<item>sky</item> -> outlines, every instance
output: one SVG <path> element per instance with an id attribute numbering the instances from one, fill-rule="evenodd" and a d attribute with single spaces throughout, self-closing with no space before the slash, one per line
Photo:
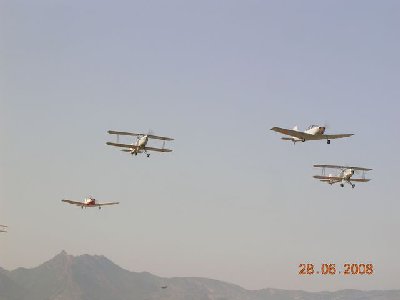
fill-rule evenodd
<path id="1" fill-rule="evenodd" d="M 102 254 L 129 271 L 146 271 L 165 277 L 186 276 L 207 277 L 234 283 L 248 289 L 275 288 L 314 291 L 346 289 L 400 289 L 398 278 L 400 243 L 398 232 L 400 226 L 398 193 L 400 104 L 400 3 L 396 1 L 208 1 L 138 1 L 2 0 L 0 6 L 0 223 L 9 225 L 9 233 L 0 235 L 0 266 L 10 270 L 19 267 L 35 267 L 65 249 L 71 255 Z M 104 144 L 116 138 L 107 134 L 108 129 L 158 134 L 176 139 L 166 145 L 174 152 L 133 157 Z M 321 183 L 311 177 L 319 172 L 311 166 L 317 163 L 370 167 L 371 182 L 342 188 Z M 355 133 L 352 138 L 335 140 L 328 146 L 325 141 L 294 144 L 280 140 L 281 135 L 269 130 L 274 126 L 305 129 L 310 124 L 327 125 L 327 133 Z M 340 270 L 345 263 L 373 263 L 375 272 L 372 276 L 299 276 L 300 263 L 335 263 Z M 121 201 L 119 206 L 85 210 L 60 202 L 64 198 L 80 200 L 90 194 L 100 201 Z M 161 146 L 156 140 L 151 146 Z"/>

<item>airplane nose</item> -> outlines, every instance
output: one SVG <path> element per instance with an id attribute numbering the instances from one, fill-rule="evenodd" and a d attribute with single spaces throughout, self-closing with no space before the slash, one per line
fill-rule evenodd
<path id="1" fill-rule="evenodd" d="M 325 131 L 325 127 L 319 127 L 319 130 L 322 135 Z"/>

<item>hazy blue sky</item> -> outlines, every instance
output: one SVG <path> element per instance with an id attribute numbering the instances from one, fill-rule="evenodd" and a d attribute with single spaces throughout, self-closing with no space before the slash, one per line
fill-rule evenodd
<path id="1" fill-rule="evenodd" d="M 400 105 L 400 2 L 396 1 L 96 1 L 45 0 L 35 1 L 1 0 L 0 5 L 0 128 L 1 132 L 0 223 L 9 224 L 9 233 L 0 235 L 0 266 L 10 269 L 35 266 L 64 249 L 71 254 L 102 254 L 131 271 L 148 271 L 161 276 L 203 276 L 231 282 L 253 290 L 266 287 L 309 290 L 364 289 L 398 289 L 400 208 L 398 192 Z M 173 153 L 133 157 L 105 145 L 108 129 L 147 132 L 174 137 Z M 343 188 L 322 184 L 312 178 L 314 163 L 352 164 L 373 168 L 371 183 Z M 270 130 L 274 126 L 303 128 L 313 123 L 328 124 L 331 133 L 356 133 L 349 139 L 292 145 Z M 376 273 L 372 276 L 299 277 L 298 264 L 307 263 L 374 263 Z M 121 201 L 120 206 L 97 210 L 84 210 L 61 203 L 62 198 L 80 199 L 91 193 L 99 200 Z"/>

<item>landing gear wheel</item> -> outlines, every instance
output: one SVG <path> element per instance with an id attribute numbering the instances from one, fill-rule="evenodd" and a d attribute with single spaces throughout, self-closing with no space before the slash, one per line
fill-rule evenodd
<path id="1" fill-rule="evenodd" d="M 150 154 L 148 152 L 147 157 L 150 157 Z"/>
<path id="2" fill-rule="evenodd" d="M 356 184 L 352 184 L 352 188 L 354 189 L 355 185 Z"/>
<path id="3" fill-rule="evenodd" d="M 99 211 L 101 208 L 101 206 L 99 206 Z"/>
<path id="4" fill-rule="evenodd" d="M 327 144 L 331 144 L 329 143 L 331 142 L 328 138 L 327 143 Z"/>
<path id="5" fill-rule="evenodd" d="M 340 184 L 341 187 L 344 187 L 344 184 Z"/>
<path id="6" fill-rule="evenodd" d="M 302 139 L 302 142 L 305 142 L 305 139 Z"/>

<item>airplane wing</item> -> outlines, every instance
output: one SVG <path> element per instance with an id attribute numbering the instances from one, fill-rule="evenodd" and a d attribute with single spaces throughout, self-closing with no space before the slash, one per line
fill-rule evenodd
<path id="1" fill-rule="evenodd" d="M 146 135 L 148 136 L 148 138 L 161 140 L 170 141 L 174 140 L 173 138 L 165 137 L 158 136 L 150 134 Z"/>
<path id="2" fill-rule="evenodd" d="M 358 178 L 351 178 L 350 180 L 353 182 L 367 182 L 371 180 L 372 179 Z"/>
<path id="3" fill-rule="evenodd" d="M 341 181 L 343 178 L 335 176 L 326 176 L 317 175 L 313 176 L 314 178 L 325 181 Z"/>
<path id="4" fill-rule="evenodd" d="M 171 149 L 161 148 L 147 147 L 147 146 L 143 148 L 146 150 L 160 152 L 172 152 L 172 150 Z"/>
<path id="5" fill-rule="evenodd" d="M 347 137 L 349 137 L 355 134 L 337 134 L 333 135 L 319 134 L 312 134 L 300 133 L 304 135 L 305 135 L 305 140 L 326 140 L 342 138 Z"/>
<path id="6" fill-rule="evenodd" d="M 372 170 L 372 169 L 360 167 L 345 166 L 335 165 L 312 165 L 315 167 L 325 168 L 342 169 L 351 169 L 363 171 L 368 171 Z"/>
<path id="7" fill-rule="evenodd" d="M 302 132 L 294 130 L 281 128 L 279 127 L 274 127 L 270 129 L 276 132 L 294 137 L 298 137 L 297 138 L 306 140 L 313 139 L 314 135 L 309 134 Z"/>
<path id="8" fill-rule="evenodd" d="M 109 142 L 108 142 L 105 144 L 117 147 L 130 148 L 136 148 L 136 146 L 131 144 L 124 144 Z"/>
<path id="9" fill-rule="evenodd" d="M 99 206 L 103 206 L 114 205 L 119 204 L 119 202 L 106 202 L 104 203 L 97 203 L 93 206 L 101 207 Z"/>
<path id="10" fill-rule="evenodd" d="M 62 202 L 64 202 L 75 205 L 80 206 L 84 204 L 83 202 L 79 201 L 70 200 L 66 199 L 62 199 Z"/>
<path id="11" fill-rule="evenodd" d="M 141 134 L 129 132 L 117 131 L 109 130 L 108 133 L 111 134 L 123 135 L 136 136 L 143 135 Z"/>
<path id="12" fill-rule="evenodd" d="M 329 135 L 323 134 L 321 135 L 316 135 L 316 137 L 321 137 L 318 139 L 336 139 L 341 138 L 350 137 L 355 134 L 331 134 Z"/>

